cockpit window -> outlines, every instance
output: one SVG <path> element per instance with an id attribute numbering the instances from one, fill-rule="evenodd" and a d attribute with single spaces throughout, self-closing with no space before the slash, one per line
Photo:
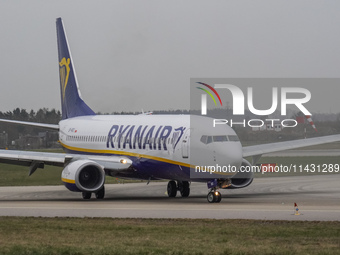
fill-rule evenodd
<path id="1" fill-rule="evenodd" d="M 239 141 L 239 139 L 237 135 L 229 135 L 228 138 L 229 141 Z"/>
<path id="2" fill-rule="evenodd" d="M 221 135 L 217 136 L 213 136 L 213 141 L 216 142 L 223 142 L 228 141 L 227 136 L 225 135 Z"/>
<path id="3" fill-rule="evenodd" d="M 207 144 L 214 142 L 222 142 L 233 141 L 231 142 L 239 141 L 239 139 L 237 135 L 225 135 L 209 136 L 203 135 L 200 140 L 202 143 Z"/>
<path id="4" fill-rule="evenodd" d="M 207 144 L 207 136 L 203 135 L 200 140 L 202 143 Z"/>
<path id="5" fill-rule="evenodd" d="M 209 136 L 203 135 L 200 140 L 202 143 L 207 144 L 212 143 L 212 136 Z"/>

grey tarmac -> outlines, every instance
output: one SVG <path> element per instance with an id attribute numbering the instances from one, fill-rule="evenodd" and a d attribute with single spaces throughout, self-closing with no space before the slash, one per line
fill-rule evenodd
<path id="1" fill-rule="evenodd" d="M 152 182 L 148 185 L 144 183 L 114 184 L 106 185 L 106 195 L 104 200 L 97 200 L 93 198 L 87 201 L 82 200 L 80 193 L 69 192 L 62 186 L 1 187 L 0 188 L 0 216 L 66 217 L 103 217 L 126 218 L 183 218 L 236 219 L 283 220 L 340 221 L 340 174 L 285 177 L 273 177 L 255 178 L 252 184 L 244 189 L 226 190 L 220 190 L 223 196 L 221 203 L 209 204 L 206 199 L 208 191 L 205 183 L 191 183 L 191 194 L 189 198 L 178 197 L 169 199 L 166 194 L 166 182 Z M 297 203 L 301 216 L 294 215 L 294 203 Z"/>

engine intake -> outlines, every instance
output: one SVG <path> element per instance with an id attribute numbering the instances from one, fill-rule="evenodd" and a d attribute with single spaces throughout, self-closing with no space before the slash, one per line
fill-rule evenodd
<path id="1" fill-rule="evenodd" d="M 89 192 L 93 192 L 97 191 L 103 187 L 105 180 L 105 173 L 103 167 L 97 163 L 93 161 L 89 160 L 77 160 L 70 163 L 66 166 L 62 172 L 62 180 L 67 188 L 72 191 Z"/>
<path id="2" fill-rule="evenodd" d="M 228 189 L 232 189 L 243 188 L 248 186 L 252 183 L 254 175 L 254 174 L 251 170 L 252 165 L 246 160 L 244 158 L 241 165 L 243 172 L 239 170 L 237 174 L 233 176 L 230 180 L 231 180 L 231 185 L 226 188 Z M 247 169 L 247 171 L 243 171 L 246 169 Z"/>

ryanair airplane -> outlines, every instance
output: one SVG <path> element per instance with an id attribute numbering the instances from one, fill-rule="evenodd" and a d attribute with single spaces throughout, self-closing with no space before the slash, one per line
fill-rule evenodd
<path id="1" fill-rule="evenodd" d="M 96 199 L 103 199 L 105 194 L 104 183 L 106 176 L 130 179 L 151 180 L 168 180 L 167 191 L 169 197 L 175 197 L 179 191 L 182 197 L 188 197 L 190 193 L 190 185 L 192 181 L 206 182 L 209 188 L 207 198 L 210 203 L 221 202 L 221 194 L 216 190 L 221 189 L 243 188 L 251 184 L 254 176 L 251 172 L 241 175 L 239 171 L 226 174 L 224 178 L 207 177 L 201 178 L 192 178 L 190 173 L 197 166 L 208 165 L 230 166 L 239 170 L 241 166 L 252 166 L 244 157 L 252 157 L 254 163 L 265 153 L 331 142 L 340 141 L 340 135 L 329 136 L 253 146 L 243 148 L 234 130 L 227 125 L 219 125 L 215 128 L 211 129 L 211 119 L 206 117 L 185 115 L 110 115 L 99 116 L 85 103 L 81 97 L 72 59 L 63 24 L 62 19 L 58 18 L 56 22 L 58 46 L 62 118 L 58 125 L 7 120 L 0 121 L 46 128 L 59 131 L 59 140 L 66 153 L 47 153 L 23 151 L 0 150 L 0 162 L 9 164 L 24 165 L 29 167 L 29 175 L 33 174 L 37 168 L 44 168 L 44 164 L 63 167 L 61 179 L 69 191 L 82 192 L 83 199 L 90 199 L 94 192 Z M 190 121 L 194 119 L 201 124 L 194 127 L 190 126 Z"/>

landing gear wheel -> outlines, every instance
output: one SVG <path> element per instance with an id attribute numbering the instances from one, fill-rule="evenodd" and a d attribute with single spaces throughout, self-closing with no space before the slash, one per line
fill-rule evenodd
<path id="1" fill-rule="evenodd" d="M 169 197 L 176 197 L 177 193 L 177 186 L 175 181 L 169 181 L 167 187 L 167 192 Z"/>
<path id="2" fill-rule="evenodd" d="M 96 198 L 99 199 L 103 199 L 105 195 L 105 190 L 104 185 L 102 188 L 95 193 Z"/>
<path id="3" fill-rule="evenodd" d="M 218 203 L 220 203 L 222 198 L 222 197 L 220 192 L 215 192 L 215 195 L 217 193 L 217 198 L 215 202 Z"/>
<path id="4" fill-rule="evenodd" d="M 213 193 L 215 192 L 209 192 L 207 196 L 207 199 L 209 203 L 214 203 L 216 198 L 215 194 Z"/>
<path id="5" fill-rule="evenodd" d="M 83 199 L 87 200 L 91 198 L 92 193 L 90 192 L 82 192 L 82 195 Z"/>
<path id="6" fill-rule="evenodd" d="M 207 199 L 209 203 L 220 203 L 222 198 L 221 195 L 221 193 L 216 191 L 212 191 L 208 193 L 207 198 Z"/>
<path id="7" fill-rule="evenodd" d="M 190 186 L 188 181 L 183 181 L 181 184 L 180 188 L 180 192 L 182 197 L 188 197 L 190 193 Z"/>

